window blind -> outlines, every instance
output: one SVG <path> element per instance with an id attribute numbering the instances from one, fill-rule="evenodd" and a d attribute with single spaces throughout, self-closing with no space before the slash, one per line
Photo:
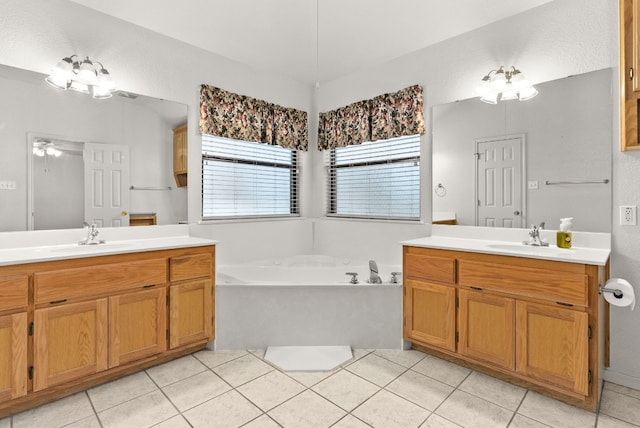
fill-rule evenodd
<path id="1" fill-rule="evenodd" d="M 230 139 L 202 134 L 202 216 L 204 220 L 224 218 L 287 216 L 299 214 L 297 191 L 298 176 L 296 151 L 278 146 Z"/>
<path id="2" fill-rule="evenodd" d="M 420 219 L 420 135 L 408 136 L 331 149 L 325 156 L 325 161 L 328 171 L 328 202 L 327 215 L 332 216 L 416 220 Z"/>

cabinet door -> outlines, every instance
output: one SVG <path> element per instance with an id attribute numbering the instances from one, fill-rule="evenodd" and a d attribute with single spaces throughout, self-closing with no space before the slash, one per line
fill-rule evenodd
<path id="1" fill-rule="evenodd" d="M 521 373 L 534 378 L 545 381 L 581 394 L 587 395 L 588 391 L 588 313 L 553 306 L 517 301 L 516 306 L 516 370 Z"/>
<path id="2" fill-rule="evenodd" d="M 405 338 L 416 340 L 424 344 L 440 347 L 455 352 L 455 294 L 456 290 L 454 287 L 415 280 L 405 280 L 404 331 Z"/>
<path id="3" fill-rule="evenodd" d="M 480 291 L 473 291 L 463 289 L 459 291 L 459 309 L 458 313 L 459 331 L 459 352 L 464 355 L 512 370 L 514 369 L 515 351 L 515 303 L 513 299 L 493 295 Z"/>
<path id="4" fill-rule="evenodd" d="M 205 339 L 213 339 L 213 315 L 214 301 L 212 280 L 208 279 L 201 279 L 175 284 L 170 287 L 170 348 L 175 348 L 185 344 Z"/>
<path id="5" fill-rule="evenodd" d="M 166 287 L 160 287 L 109 297 L 109 367 L 114 367 L 131 361 L 162 352 L 166 349 Z"/>
<path id="6" fill-rule="evenodd" d="M 107 369 L 107 298 L 85 302 L 69 304 L 43 309 L 35 310 L 34 315 L 35 332 L 34 351 L 34 390 L 36 391 Z"/>
<path id="7" fill-rule="evenodd" d="M 25 395 L 27 391 L 27 315 L 25 311 L 20 313 L 0 317 L 0 402 L 7 401 Z"/>

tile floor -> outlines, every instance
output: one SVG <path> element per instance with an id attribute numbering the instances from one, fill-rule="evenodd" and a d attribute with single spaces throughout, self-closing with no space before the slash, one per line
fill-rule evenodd
<path id="1" fill-rule="evenodd" d="M 313 427 L 357 428 L 361 427 L 400 428 L 498 427 L 531 428 L 543 427 L 580 428 L 593 427 L 604 428 L 640 426 L 640 392 L 606 382 L 599 414 L 594 414 L 419 352 L 387 350 L 355 350 L 353 359 L 334 371 L 323 373 L 284 373 L 262 360 L 263 351 L 211 351 L 205 350 L 28 411 L 0 420 L 0 428 L 49 427 L 99 428 L 122 427 L 130 428 L 153 427 L 171 428 L 194 427 L 300 428 Z"/>

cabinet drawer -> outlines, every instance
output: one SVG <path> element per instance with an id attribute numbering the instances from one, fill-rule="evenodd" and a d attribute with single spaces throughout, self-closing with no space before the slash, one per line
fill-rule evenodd
<path id="1" fill-rule="evenodd" d="M 434 281 L 448 283 L 455 283 L 456 258 L 438 257 L 416 254 L 405 254 L 405 274 L 406 278 L 419 280 Z"/>
<path id="2" fill-rule="evenodd" d="M 202 254 L 195 254 L 172 258 L 170 260 L 170 280 L 175 281 L 201 277 L 210 276 L 212 273 L 212 255 L 208 253 L 204 253 Z"/>
<path id="3" fill-rule="evenodd" d="M 459 283 L 463 286 L 478 287 L 483 289 L 514 294 L 527 297 L 587 307 L 588 276 L 584 274 L 539 269 L 488 263 L 459 260 Z"/>
<path id="4" fill-rule="evenodd" d="M 0 277 L 0 311 L 26 308 L 28 303 L 28 275 L 19 275 L 21 276 Z"/>
<path id="5" fill-rule="evenodd" d="M 39 304 L 65 299 L 72 299 L 104 294 L 154 284 L 165 284 L 167 280 L 167 265 L 165 258 L 108 264 L 87 267 L 64 269 L 34 273 L 35 304 Z"/>

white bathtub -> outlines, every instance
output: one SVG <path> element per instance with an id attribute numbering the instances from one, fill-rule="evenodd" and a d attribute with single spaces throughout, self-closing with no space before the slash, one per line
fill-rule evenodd
<path id="1" fill-rule="evenodd" d="M 356 348 L 402 348 L 402 288 L 400 284 L 390 284 L 391 272 L 400 271 L 400 267 L 383 264 L 378 265 L 383 284 L 366 284 L 369 274 L 368 261 L 357 262 L 321 255 L 306 255 L 282 259 L 270 259 L 248 264 L 228 266 L 217 266 L 216 283 L 216 349 L 258 349 L 273 345 L 350 345 Z M 350 284 L 347 272 L 358 272 L 359 285 Z"/>

